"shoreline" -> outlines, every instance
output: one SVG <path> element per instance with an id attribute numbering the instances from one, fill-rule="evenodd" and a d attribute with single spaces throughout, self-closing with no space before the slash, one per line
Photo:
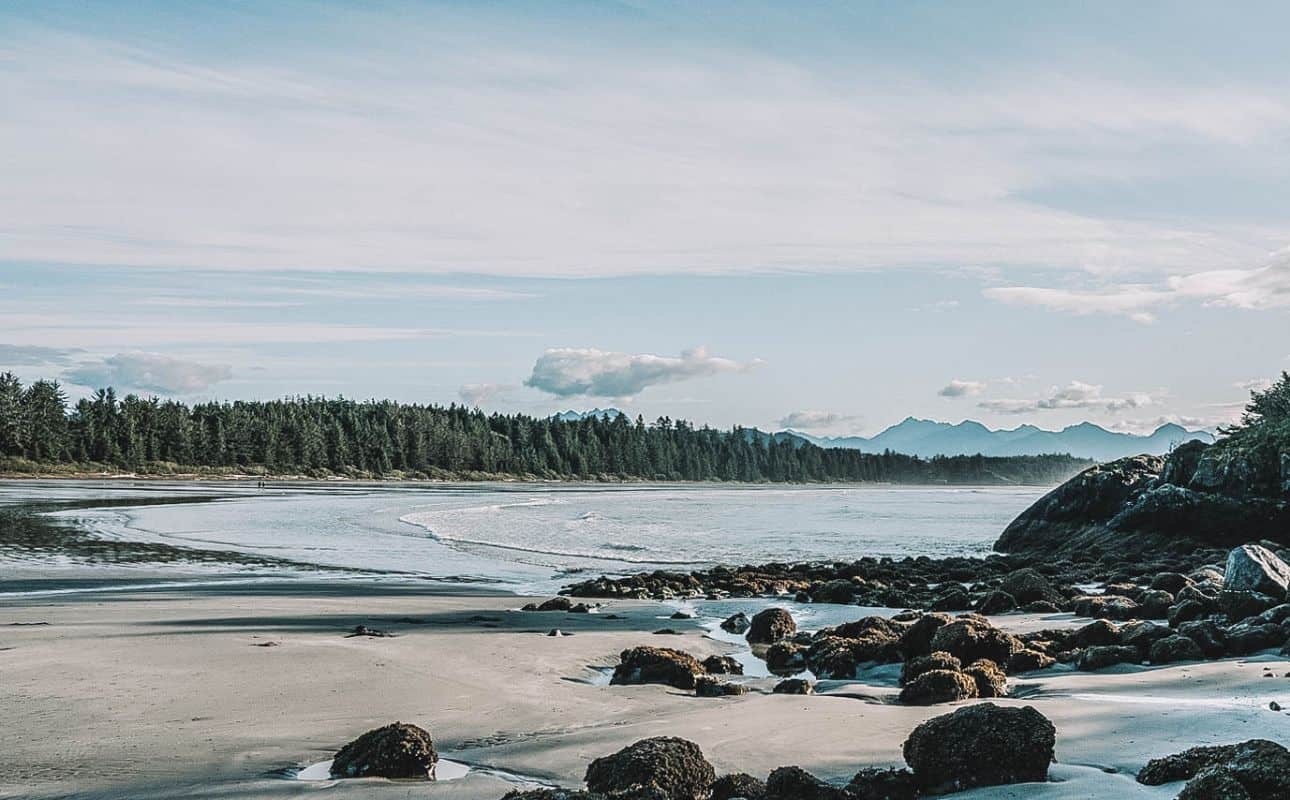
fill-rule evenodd
<path id="1" fill-rule="evenodd" d="M 0 730 L 7 768 L 0 772 L 0 796 L 233 800 L 288 797 L 323 786 L 335 798 L 405 798 L 408 785 L 383 780 L 325 781 L 311 787 L 284 777 L 289 771 L 324 761 L 354 735 L 398 719 L 430 729 L 444 758 L 476 767 L 466 777 L 426 788 L 429 794 L 454 800 L 499 800 L 522 776 L 549 786 L 576 787 L 587 762 L 647 736 L 676 735 L 698 742 L 720 772 L 764 772 L 792 763 L 837 783 L 862 766 L 899 766 L 901 741 L 919 722 L 965 705 L 908 706 L 894 703 L 894 672 L 878 669 L 851 680 L 823 681 L 816 696 L 770 695 L 771 678 L 746 678 L 751 694 L 709 700 L 663 686 L 606 686 L 599 678 L 625 647 L 647 644 L 678 648 L 695 655 L 736 655 L 746 648 L 705 633 L 715 618 L 702 602 L 608 601 L 599 614 L 517 611 L 523 596 L 421 586 L 348 581 L 119 592 L 10 599 L 0 609 L 0 707 L 9 723 Z M 1200 744 L 1290 736 L 1290 716 L 1268 710 L 1268 701 L 1290 697 L 1287 658 L 1264 654 L 1218 661 L 1080 672 L 1058 667 L 1014 679 L 1012 696 L 993 703 L 1037 707 L 1058 726 L 1057 757 L 1049 782 L 955 793 L 954 798 L 1001 798 L 1174 797 L 1179 786 L 1144 787 L 1132 780 L 1146 760 Z M 1077 626 L 1089 620 L 1068 615 L 1017 615 L 992 618 L 1011 631 Z M 868 609 L 824 605 L 797 610 L 855 618 Z M 392 632 L 391 639 L 348 636 L 359 624 Z M 677 606 L 698 610 L 696 620 L 670 619 Z M 751 611 L 772 601 L 728 600 Z M 662 637 L 651 632 L 665 625 L 679 633 Z M 555 626 L 573 636 L 548 637 Z"/>

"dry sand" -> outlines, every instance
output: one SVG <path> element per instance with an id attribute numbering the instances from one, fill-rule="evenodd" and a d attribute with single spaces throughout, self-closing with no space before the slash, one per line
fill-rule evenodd
<path id="1" fill-rule="evenodd" d="M 824 683 L 825 693 L 815 697 L 753 695 L 702 700 L 662 686 L 612 687 L 586 682 L 628 645 L 664 643 L 701 655 L 728 651 L 730 646 L 705 637 L 695 624 L 664 619 L 672 609 L 651 603 L 611 603 L 598 615 L 517 612 L 521 598 L 428 587 L 298 584 L 0 598 L 0 797 L 187 798 L 355 797 L 496 800 L 516 783 L 478 768 L 460 780 L 433 784 L 374 781 L 303 782 L 285 777 L 285 771 L 328 759 L 344 742 L 373 727 L 400 719 L 427 727 L 447 758 L 559 785 L 577 786 L 588 761 L 650 735 L 677 735 L 697 741 L 720 772 L 743 771 L 762 776 L 778 765 L 798 764 L 828 779 L 844 780 L 861 766 L 901 764 L 900 745 L 914 725 L 954 707 L 910 708 L 889 703 L 896 690 L 884 682 Z M 1117 667 L 1094 675 L 1058 670 L 1013 679 L 1014 703 L 1035 705 L 1059 730 L 1052 782 L 963 792 L 957 798 L 1073 798 L 1174 797 L 1179 787 L 1139 787 L 1131 777 L 1149 758 L 1195 746 L 1261 737 L 1290 742 L 1290 716 L 1267 708 L 1273 699 L 1290 708 L 1290 662 L 1272 655 L 1151 669 Z M 357 623 L 389 629 L 396 638 L 345 638 Z M 995 620 L 1022 627 L 1054 622 L 1015 615 Z M 680 637 L 650 634 L 662 626 L 682 629 Z M 544 635 L 553 626 L 575 634 L 558 639 Z"/>

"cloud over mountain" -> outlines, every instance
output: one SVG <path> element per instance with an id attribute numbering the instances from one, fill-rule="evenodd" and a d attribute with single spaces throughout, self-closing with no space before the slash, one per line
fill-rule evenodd
<path id="1" fill-rule="evenodd" d="M 860 417 L 853 415 L 848 415 L 818 410 L 802 410 L 789 413 L 779 420 L 778 424 L 785 428 L 805 430 L 831 429 L 841 425 L 857 421 Z"/>
<path id="2" fill-rule="evenodd" d="M 954 398 L 979 395 L 986 387 L 986 383 L 979 381 L 974 381 L 954 379 L 937 392 L 939 396 L 950 398 Z"/>
<path id="3" fill-rule="evenodd" d="M 582 395 L 606 397 L 632 397 L 651 386 L 728 373 L 745 371 L 758 365 L 761 361 L 742 362 L 710 355 L 704 346 L 684 351 L 679 357 L 612 352 L 589 348 L 554 348 L 546 350 L 534 365 L 532 372 L 524 385 L 561 397 Z"/>
<path id="4" fill-rule="evenodd" d="M 1027 399 L 988 399 L 977 404 L 980 408 L 1007 414 L 1022 414 L 1040 411 L 1074 409 L 1100 409 L 1111 413 L 1157 405 L 1160 401 L 1155 395 L 1143 392 L 1130 393 L 1122 396 L 1105 396 L 1101 385 L 1093 385 L 1076 380 L 1064 387 L 1052 387 L 1046 396 Z"/>

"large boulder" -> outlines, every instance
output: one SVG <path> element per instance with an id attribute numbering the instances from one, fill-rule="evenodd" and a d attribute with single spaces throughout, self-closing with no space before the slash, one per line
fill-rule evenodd
<path id="1" fill-rule="evenodd" d="M 1183 780 L 1191 780 L 1181 796 L 1196 800 L 1213 800 L 1229 796 L 1239 798 L 1239 794 L 1220 795 L 1204 793 L 1222 788 L 1230 793 L 1235 791 L 1232 784 L 1238 784 L 1252 800 L 1282 800 L 1290 796 L 1290 752 L 1282 745 L 1266 740 L 1253 739 L 1238 744 L 1198 747 L 1170 756 L 1151 760 L 1136 777 L 1139 783 L 1152 786 Z"/>
<path id="2" fill-rule="evenodd" d="M 397 779 L 434 779 L 438 755 L 429 733 L 418 726 L 397 722 L 367 732 L 343 747 L 334 758 L 330 770 L 331 776 L 337 778 L 379 777 Z"/>
<path id="3" fill-rule="evenodd" d="M 1227 558 L 1223 590 L 1228 591 L 1244 591 L 1260 593 L 1284 599 L 1290 586 L 1290 566 L 1269 550 L 1257 544 L 1245 544 L 1231 550 Z"/>
<path id="4" fill-rule="evenodd" d="M 813 641 L 805 653 L 805 661 L 808 669 L 821 679 L 851 679 L 856 677 L 859 666 L 868 663 L 886 663 L 896 660 L 895 640 L 891 641 L 889 646 L 871 639 L 856 639 L 833 636 L 824 636 Z"/>
<path id="5" fill-rule="evenodd" d="M 711 800 L 735 800 L 739 798 L 746 800 L 765 800 L 766 794 L 766 783 L 750 775 L 743 773 L 735 773 L 722 776 L 715 781 L 711 787 Z"/>
<path id="6" fill-rule="evenodd" d="M 587 768 L 585 782 L 591 792 L 613 796 L 646 797 L 652 792 L 658 797 L 674 800 L 707 800 L 712 785 L 716 779 L 715 771 L 695 743 L 675 737 L 657 737 L 639 741 L 611 755 L 595 759 Z"/>
<path id="7" fill-rule="evenodd" d="M 900 702 L 909 705 L 929 705 L 941 703 L 956 702 L 977 697 L 978 693 L 977 684 L 973 678 L 959 671 L 943 669 L 934 669 L 922 673 L 907 683 L 901 691 L 899 697 Z"/>
<path id="8" fill-rule="evenodd" d="M 669 648 L 646 646 L 641 646 L 622 651 L 619 662 L 609 682 L 613 685 L 661 684 L 688 690 L 694 690 L 698 676 L 707 674 L 705 667 L 694 657 L 681 651 Z"/>
<path id="9" fill-rule="evenodd" d="M 983 698 L 1005 697 L 1007 693 L 1007 675 L 995 662 L 985 659 L 981 659 L 969 665 L 962 670 L 963 674 L 975 682 L 977 689 L 976 695 Z"/>
<path id="10" fill-rule="evenodd" d="M 768 608 L 756 614 L 752 619 L 746 637 L 747 641 L 751 644 L 771 644 L 793 636 L 797 630 L 796 624 L 790 613 L 782 608 Z"/>
<path id="11" fill-rule="evenodd" d="M 962 671 L 962 661 L 947 652 L 936 652 L 925 656 L 919 656 L 903 663 L 899 681 L 902 686 L 912 681 L 925 672 L 936 670 Z"/>
<path id="12" fill-rule="evenodd" d="M 906 769 L 891 769 L 865 768 L 856 773 L 846 788 L 850 800 L 915 800 L 918 796 L 918 787 L 912 773 Z"/>
<path id="13" fill-rule="evenodd" d="M 1183 661 L 1196 661 L 1205 659 L 1205 654 L 1197 643 L 1190 638 L 1179 634 L 1175 634 L 1159 640 L 1152 644 L 1149 651 L 1149 659 L 1152 664 L 1165 664 Z"/>
<path id="14" fill-rule="evenodd" d="M 1015 708 L 998 706 L 992 703 L 981 703 L 962 708 L 950 714 L 931 719 L 915 728 L 903 745 L 903 754 L 922 790 L 929 793 L 945 793 L 977 787 L 1047 780 L 1048 765 L 1053 761 L 1056 730 L 1052 723 L 1032 707 Z"/>
<path id="15" fill-rule="evenodd" d="M 903 658 L 907 661 L 915 657 L 927 655 L 932 651 L 931 642 L 936 632 L 942 627 L 952 622 L 954 618 L 947 613 L 933 612 L 918 617 L 902 634 L 897 646 L 898 650 Z"/>
<path id="16" fill-rule="evenodd" d="M 1077 669 L 1083 671 L 1096 671 L 1111 666 L 1123 663 L 1136 663 L 1141 659 L 1141 655 L 1136 647 L 1120 645 L 1104 645 L 1087 648 L 1081 651 L 1076 661 Z"/>
<path id="17" fill-rule="evenodd" d="M 1012 655 L 1025 649 L 1025 644 L 1015 636 L 992 626 L 978 618 L 963 618 L 952 621 L 936 630 L 930 642 L 930 650 L 943 651 L 959 659 L 961 663 L 969 663 L 986 658 L 998 664 L 1009 664 Z"/>
<path id="18" fill-rule="evenodd" d="M 1039 601 L 1045 601 L 1060 605 L 1065 599 L 1046 577 L 1033 568 L 1022 568 L 1009 573 L 1004 576 L 999 588 L 1016 599 L 1017 603 L 1024 604 Z"/>

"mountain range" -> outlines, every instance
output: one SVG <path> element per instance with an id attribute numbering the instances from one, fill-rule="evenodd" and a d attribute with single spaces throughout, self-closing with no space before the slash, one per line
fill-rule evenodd
<path id="1" fill-rule="evenodd" d="M 1195 440 L 1212 443 L 1215 437 L 1206 431 L 1190 431 L 1174 423 L 1163 424 L 1149 435 L 1140 435 L 1110 431 L 1086 421 L 1054 432 L 1031 425 L 1023 425 L 1013 429 L 994 430 L 972 420 L 954 424 L 910 417 L 874 436 L 819 437 L 793 430 L 784 432 L 822 447 L 858 449 L 864 452 L 882 452 L 886 450 L 925 457 L 937 455 L 971 455 L 1004 456 L 1061 453 L 1102 461 L 1143 453 L 1159 455 L 1186 441 Z"/>
<path id="2" fill-rule="evenodd" d="M 1009 456 L 1065 453 L 1076 457 L 1104 461 L 1139 454 L 1163 455 L 1182 442 L 1195 440 L 1212 443 L 1215 436 L 1203 430 L 1192 431 L 1173 423 L 1164 424 L 1147 436 L 1111 431 L 1093 423 L 1083 422 L 1054 432 L 1025 424 L 1012 429 L 991 429 L 976 421 L 968 420 L 955 424 L 909 417 L 873 436 L 821 437 L 790 429 L 773 433 L 746 428 L 750 440 L 808 442 L 822 447 L 852 449 L 870 453 L 893 452 L 922 457 L 964 455 Z M 556 419 L 567 422 L 590 418 L 612 419 L 622 414 L 619 410 L 596 408 L 586 412 L 566 411 L 555 415 Z"/>

